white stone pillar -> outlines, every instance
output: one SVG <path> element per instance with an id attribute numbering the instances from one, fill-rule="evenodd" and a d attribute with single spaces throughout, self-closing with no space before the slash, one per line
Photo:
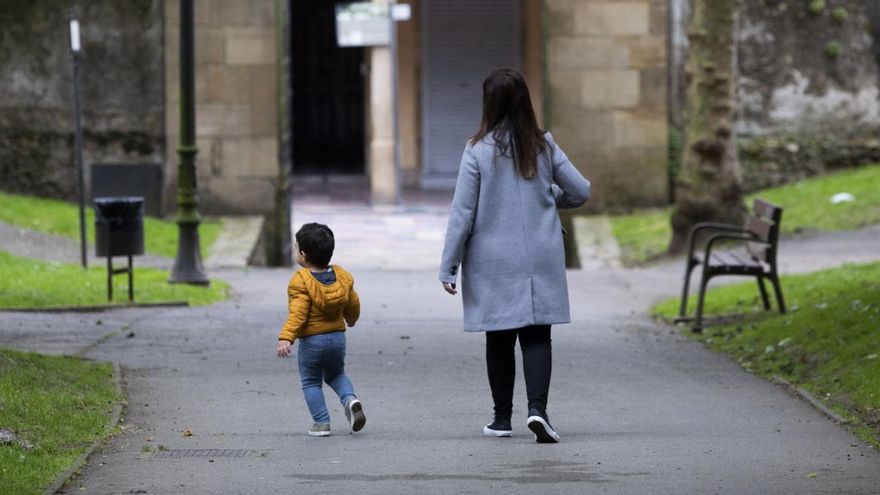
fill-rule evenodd
<path id="1" fill-rule="evenodd" d="M 371 200 L 373 204 L 394 204 L 398 201 L 397 180 L 394 153 L 395 143 L 393 111 L 393 89 L 391 59 L 391 49 L 387 46 L 375 46 L 369 48 L 370 64 L 369 107 L 369 125 L 368 166 L 371 189 Z M 387 4 L 385 0 L 375 0 L 374 3 Z"/>

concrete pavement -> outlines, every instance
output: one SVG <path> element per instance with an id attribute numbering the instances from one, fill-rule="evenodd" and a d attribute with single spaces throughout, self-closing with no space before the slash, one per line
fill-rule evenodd
<path id="1" fill-rule="evenodd" d="M 263 269 L 213 271 L 212 276 L 228 280 L 235 290 L 231 301 L 205 308 L 135 309 L 83 315 L 0 313 L 0 342 L 7 346 L 120 362 L 128 400 L 123 431 L 94 456 L 65 493 L 415 493 L 876 493 L 880 482 L 878 453 L 781 389 L 742 370 L 739 366 L 643 316 L 653 300 L 677 293 L 681 267 L 672 263 L 642 270 L 596 269 L 569 272 L 573 323 L 554 328 L 554 368 L 549 415 L 563 437 L 559 445 L 536 445 L 526 427 L 523 377 L 518 377 L 513 439 L 482 438 L 480 428 L 491 419 L 491 399 L 485 373 L 483 335 L 462 333 L 460 299 L 442 293 L 433 269 L 402 259 L 397 270 L 379 269 L 367 260 L 348 262 L 341 248 L 336 261 L 353 271 L 363 304 L 362 321 L 349 332 L 348 370 L 369 418 L 363 433 L 348 435 L 341 408 L 327 389 L 334 435 L 326 439 L 305 436 L 310 419 L 299 389 L 294 360 L 274 358 L 275 338 L 285 315 L 285 286 L 290 271 Z M 806 240 L 790 256 L 816 261 Z M 343 215 L 332 225 L 338 234 L 347 230 Z M 815 240 L 817 248 L 828 249 L 826 240 Z"/>

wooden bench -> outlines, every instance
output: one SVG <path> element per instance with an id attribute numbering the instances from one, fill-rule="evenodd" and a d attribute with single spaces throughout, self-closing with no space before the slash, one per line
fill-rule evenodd
<path id="1" fill-rule="evenodd" d="M 679 315 L 675 322 L 694 321 L 693 332 L 701 332 L 704 300 L 708 281 L 713 277 L 721 275 L 735 275 L 756 277 L 765 310 L 771 308 L 764 282 L 765 278 L 773 284 L 779 311 L 784 314 L 786 310 L 778 276 L 777 259 L 779 228 L 783 209 L 760 199 L 755 199 L 751 215 L 747 219 L 744 226 L 715 223 L 699 223 L 692 228 L 689 237 L 689 247 Z M 689 285 L 692 270 L 699 265 L 703 266 L 695 318 L 686 316 Z M 713 251 L 717 243 L 735 241 L 746 243 L 743 251 L 728 250 L 722 251 Z M 705 238 L 705 247 L 702 256 L 694 252 L 698 238 Z"/>

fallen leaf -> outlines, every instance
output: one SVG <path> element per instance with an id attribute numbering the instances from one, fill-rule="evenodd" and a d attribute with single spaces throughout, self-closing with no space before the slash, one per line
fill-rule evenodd
<path id="1" fill-rule="evenodd" d="M 187 437 L 192 436 L 193 434 L 191 429 L 188 428 L 182 431 L 182 436 Z"/>
<path id="2" fill-rule="evenodd" d="M 817 477 L 817 473 L 815 472 L 810 472 L 808 473 L 807 473 L 806 477 L 813 478 Z"/>
<path id="3" fill-rule="evenodd" d="M 15 435 L 14 431 L 3 428 L 0 428 L 0 445 L 9 444 L 16 440 L 17 436 Z"/>

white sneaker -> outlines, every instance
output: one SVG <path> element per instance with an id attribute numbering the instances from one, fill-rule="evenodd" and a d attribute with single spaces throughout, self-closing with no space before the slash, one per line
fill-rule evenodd
<path id="1" fill-rule="evenodd" d="M 366 420 L 363 410 L 362 404 L 358 399 L 353 398 L 346 403 L 344 408 L 345 414 L 350 423 L 352 432 L 356 432 L 361 430 L 364 427 Z"/>

